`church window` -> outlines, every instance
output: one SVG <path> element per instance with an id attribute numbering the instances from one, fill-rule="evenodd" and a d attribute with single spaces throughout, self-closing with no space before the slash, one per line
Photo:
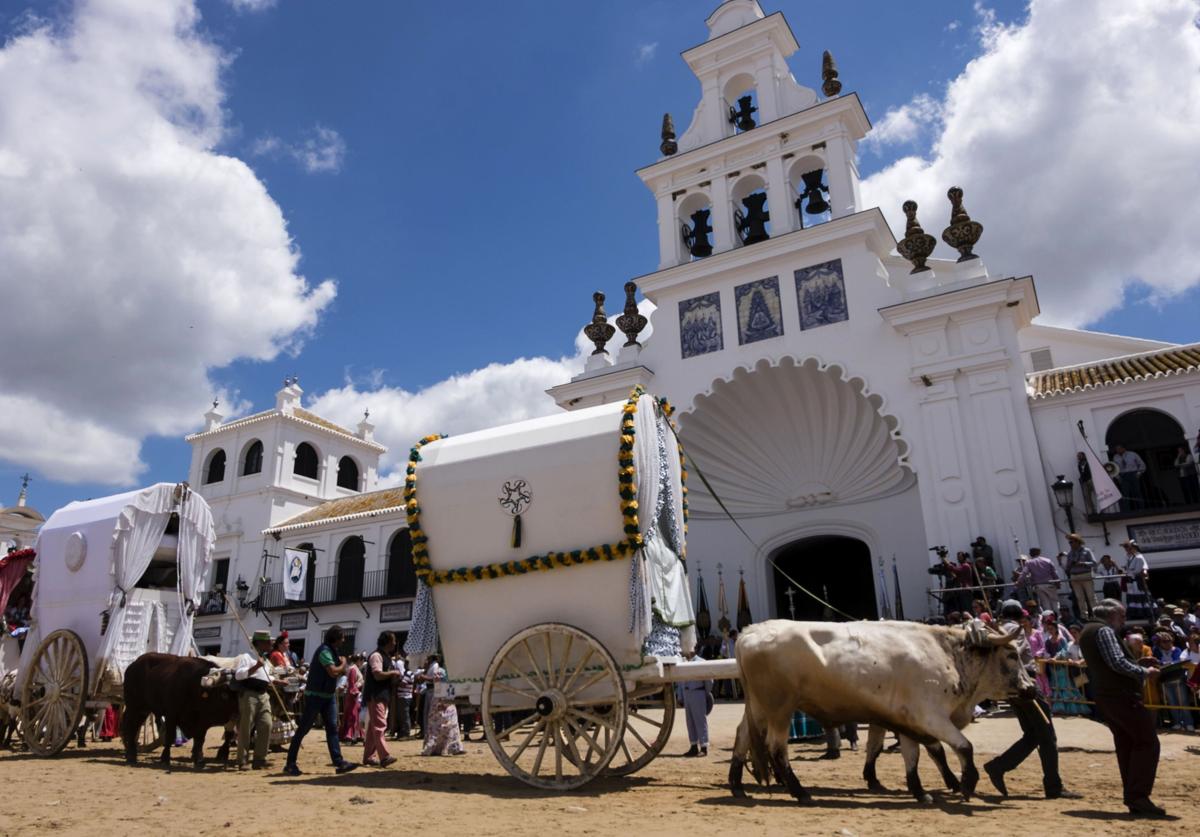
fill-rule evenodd
<path id="1" fill-rule="evenodd" d="M 263 467 L 264 451 L 262 442 L 258 440 L 254 440 L 246 449 L 242 461 L 242 475 L 244 476 L 257 474 L 261 472 Z"/>
<path id="2" fill-rule="evenodd" d="M 294 474 L 312 479 L 319 479 L 319 459 L 316 449 L 310 444 L 305 441 L 296 446 L 293 470 Z"/>
<path id="3" fill-rule="evenodd" d="M 359 490 L 359 469 L 357 464 L 350 456 L 344 456 L 339 460 L 336 483 L 339 487 L 356 491 Z"/>
<path id="4" fill-rule="evenodd" d="M 203 484 L 209 484 L 218 483 L 224 480 L 226 461 L 226 455 L 223 449 L 218 449 L 210 455 L 204 473 Z"/>

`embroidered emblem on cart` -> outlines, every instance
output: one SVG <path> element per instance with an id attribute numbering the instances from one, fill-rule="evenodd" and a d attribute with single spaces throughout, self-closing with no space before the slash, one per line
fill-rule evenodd
<path id="1" fill-rule="evenodd" d="M 521 546 L 522 536 L 522 514 L 528 510 L 532 503 L 532 490 L 527 480 L 523 478 L 515 477 L 504 482 L 498 501 L 500 505 L 513 519 L 513 526 L 511 538 L 511 548 L 517 548 Z"/>

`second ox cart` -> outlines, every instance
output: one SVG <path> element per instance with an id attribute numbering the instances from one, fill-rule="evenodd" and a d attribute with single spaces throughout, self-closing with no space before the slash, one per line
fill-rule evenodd
<path id="1" fill-rule="evenodd" d="M 450 679 L 445 686 L 481 709 L 487 740 L 496 758 L 511 775 L 535 787 L 567 790 L 606 774 L 631 774 L 648 764 L 666 746 L 675 713 L 673 682 L 736 676 L 736 661 L 687 661 L 681 651 L 695 647 L 694 614 L 686 567 L 686 470 L 667 402 L 637 389 L 627 400 L 454 437 L 428 436 L 413 448 L 407 470 L 405 498 L 419 581 L 413 620 L 405 650 L 411 658 L 442 649 Z"/>

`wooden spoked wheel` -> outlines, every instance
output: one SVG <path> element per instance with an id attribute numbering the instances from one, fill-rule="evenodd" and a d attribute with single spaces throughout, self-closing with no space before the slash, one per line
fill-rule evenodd
<path id="1" fill-rule="evenodd" d="M 61 751 L 74 735 L 81 721 L 87 692 L 89 673 L 87 655 L 80 637 L 71 630 L 59 629 L 47 636 L 34 652 L 22 689 L 20 710 L 23 736 L 31 751 L 40 755 L 54 755 Z"/>
<path id="2" fill-rule="evenodd" d="M 625 730 L 617 751 L 605 771 L 605 775 L 631 775 L 644 767 L 660 754 L 668 742 L 673 726 L 676 708 L 675 692 L 673 685 L 640 686 L 629 692 Z"/>
<path id="3" fill-rule="evenodd" d="M 498 761 L 511 775 L 532 786 L 545 789 L 568 790 L 581 786 L 602 773 L 619 749 L 626 720 L 626 695 L 622 675 L 612 655 L 592 635 L 566 624 L 547 623 L 524 629 L 505 642 L 493 658 L 483 682 L 481 702 L 483 724 L 489 745 Z"/>

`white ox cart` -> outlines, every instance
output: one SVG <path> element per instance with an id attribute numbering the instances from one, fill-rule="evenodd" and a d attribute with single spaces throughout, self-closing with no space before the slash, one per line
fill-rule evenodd
<path id="1" fill-rule="evenodd" d="M 145 652 L 194 653 L 192 622 L 197 598 L 210 562 L 215 535 L 209 505 L 184 484 L 161 483 L 137 491 L 69 504 L 55 512 L 44 524 L 37 539 L 31 628 L 20 659 L 15 692 L 19 697 L 22 734 L 31 751 L 43 755 L 55 755 L 71 740 L 85 714 L 122 701 L 122 676 L 129 663 Z"/>
<path id="2" fill-rule="evenodd" d="M 694 647 L 692 599 L 683 558 L 686 523 L 685 469 L 669 418 L 670 406 L 638 390 L 625 402 L 594 407 L 454 437 L 427 437 L 412 450 L 407 477 L 406 502 L 420 584 L 406 651 L 415 661 L 441 644 L 452 691 L 481 708 L 487 739 L 497 759 L 511 775 L 539 788 L 571 789 L 603 774 L 629 774 L 648 764 L 664 747 L 676 712 L 672 682 L 736 676 L 736 661 L 684 661 L 679 646 Z"/>

